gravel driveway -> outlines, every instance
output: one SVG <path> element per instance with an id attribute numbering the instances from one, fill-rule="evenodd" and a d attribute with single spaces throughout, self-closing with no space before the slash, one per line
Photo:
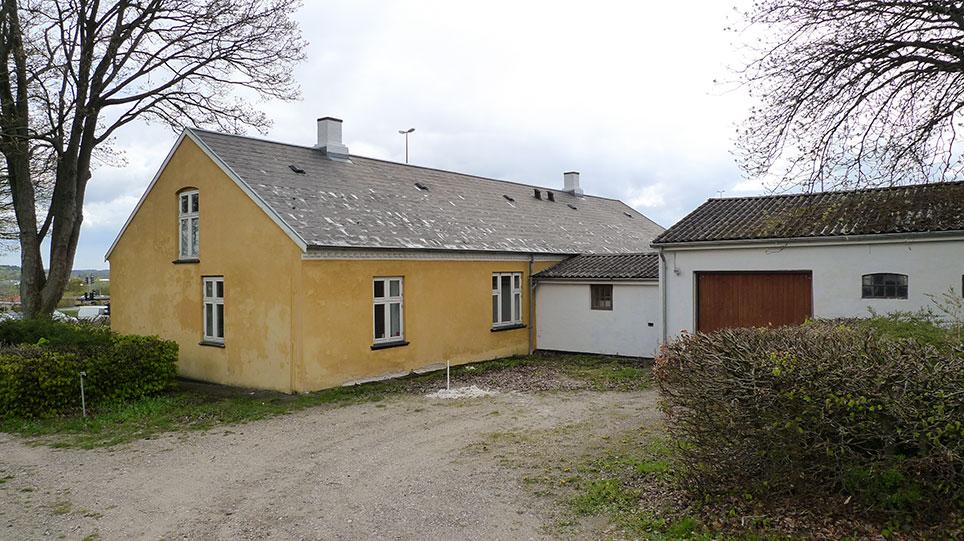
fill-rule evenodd
<path id="1" fill-rule="evenodd" d="M 381 402 L 307 411 L 204 432 L 180 433 L 112 448 L 83 451 L 28 446 L 16 437 L 0 433 L 0 526 L 0 539 L 68 538 L 227 539 L 545 539 L 554 503 L 527 490 L 521 481 L 527 471 L 542 467 L 555 456 L 579 456 L 601 441 L 601 437 L 622 432 L 657 417 L 654 391 L 618 392 L 573 391 L 546 393 L 503 393 L 487 398 L 440 401 L 417 395 L 403 395 Z"/>

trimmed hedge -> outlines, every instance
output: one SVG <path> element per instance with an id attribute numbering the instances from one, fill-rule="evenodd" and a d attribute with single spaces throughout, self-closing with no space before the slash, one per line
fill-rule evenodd
<path id="1" fill-rule="evenodd" d="M 687 335 L 663 348 L 653 367 L 670 430 L 678 441 L 685 482 L 698 493 L 749 493 L 764 497 L 779 493 L 819 493 L 829 489 L 849 494 L 870 507 L 899 512 L 938 508 L 954 508 L 964 500 L 964 350 L 960 345 L 941 348 L 911 340 L 884 337 L 870 325 L 817 322 L 799 327 L 724 330 L 713 334 Z"/>
<path id="2" fill-rule="evenodd" d="M 60 348 L 69 348 L 74 350 L 108 346 L 113 334 L 109 328 L 82 324 L 74 324 L 58 322 L 48 319 L 27 319 L 25 320 L 11 320 L 0 322 L 0 345 L 13 346 L 24 344 L 42 344 Z"/>
<path id="3" fill-rule="evenodd" d="M 158 393 L 174 387 L 178 349 L 176 343 L 152 337 L 118 335 L 99 327 L 48 322 L 27 322 L 13 321 L 0 324 L 0 339 L 7 344 L 0 349 L 0 416 L 34 417 L 56 415 L 81 410 L 80 371 L 86 372 L 84 383 L 86 400 L 89 407 L 120 400 L 134 399 Z"/>

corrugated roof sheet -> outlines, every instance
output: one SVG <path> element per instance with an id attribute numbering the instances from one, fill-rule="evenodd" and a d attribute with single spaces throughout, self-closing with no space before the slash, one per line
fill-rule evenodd
<path id="1" fill-rule="evenodd" d="M 339 247 L 431 249 L 565 254 L 642 252 L 664 228 L 620 201 L 593 196 L 577 197 L 561 190 L 538 187 L 555 192 L 555 202 L 534 198 L 534 186 L 354 156 L 349 163 L 331 160 L 317 149 L 199 130 L 191 130 L 209 150 L 219 157 L 300 235 L 310 247 Z M 303 174 L 295 173 L 290 166 L 305 170 Z M 428 189 L 417 188 L 418 182 Z"/>
<path id="2" fill-rule="evenodd" d="M 964 230 L 964 182 L 941 183 L 848 191 L 716 199 L 709 200 L 657 237 L 653 244 L 740 240 L 837 237 L 843 236 L 958 231 Z"/>
<path id="3" fill-rule="evenodd" d="M 659 267 L 657 253 L 649 253 L 617 254 L 588 254 L 576 256 L 565 260 L 552 267 L 533 275 L 538 280 L 578 280 L 582 279 L 591 280 L 657 280 Z"/>

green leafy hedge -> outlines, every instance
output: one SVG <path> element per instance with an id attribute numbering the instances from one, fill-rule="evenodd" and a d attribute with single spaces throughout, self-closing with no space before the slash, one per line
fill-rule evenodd
<path id="1" fill-rule="evenodd" d="M 670 428 L 680 444 L 679 454 L 688 484 L 701 493 L 727 492 L 754 493 L 764 498 L 775 493 L 803 493 L 836 490 L 852 495 L 865 504 L 882 510 L 901 511 L 960 506 L 964 497 L 964 350 L 958 345 L 940 348 L 914 340 L 881 335 L 874 325 L 817 322 L 799 327 L 724 330 L 713 334 L 688 335 L 663 348 L 653 368 Z"/>
<path id="2" fill-rule="evenodd" d="M 80 372 L 85 371 L 84 386 L 88 407 L 115 401 L 139 398 L 167 390 L 174 385 L 178 349 L 176 343 L 152 337 L 118 335 L 99 327 L 48 322 L 16 322 L 0 323 L 0 339 L 4 344 L 0 349 L 0 416 L 34 417 L 55 415 L 81 410 Z"/>
<path id="3" fill-rule="evenodd" d="M 108 346 L 113 333 L 107 327 L 57 322 L 49 319 L 25 320 L 11 320 L 0 322 L 0 345 L 7 346 L 14 346 L 24 344 L 36 344 L 40 343 L 58 348 L 83 349 Z"/>

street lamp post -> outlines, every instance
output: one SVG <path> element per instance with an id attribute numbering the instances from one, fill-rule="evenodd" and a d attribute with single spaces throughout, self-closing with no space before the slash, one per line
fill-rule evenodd
<path id="1" fill-rule="evenodd" d="M 415 128 L 410 128 L 407 130 L 399 130 L 398 133 L 405 136 L 405 163 L 408 164 L 409 162 L 409 134 L 415 131 Z"/>

